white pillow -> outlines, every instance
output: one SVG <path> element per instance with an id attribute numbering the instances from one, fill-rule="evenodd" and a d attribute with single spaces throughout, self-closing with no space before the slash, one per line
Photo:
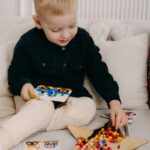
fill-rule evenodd
<path id="1" fill-rule="evenodd" d="M 10 27 L 6 30 L 4 31 L 6 32 L 1 32 L 0 37 L 0 43 L 5 43 L 7 41 L 15 40 L 19 40 L 19 39 L 23 33 L 24 33 L 30 29 L 34 27 L 33 23 L 29 22 L 25 23 L 24 22 L 21 24 L 17 24 L 14 26 Z"/>
<path id="2" fill-rule="evenodd" d="M 86 30 L 88 30 L 89 22 L 87 19 L 79 19 L 78 22 L 78 26 L 85 29 Z"/>
<path id="3" fill-rule="evenodd" d="M 99 44 L 100 41 L 106 41 L 108 37 L 109 33 L 109 27 L 108 29 L 107 25 L 100 23 L 95 23 L 89 26 L 89 32 L 93 39 L 96 45 Z"/>
<path id="4" fill-rule="evenodd" d="M 120 26 L 115 26 L 115 27 L 111 29 L 110 33 L 110 37 L 114 40 L 117 40 L 125 38 L 131 36 L 133 36 L 133 31 L 132 26 L 126 25 L 118 25 Z"/>
<path id="5" fill-rule="evenodd" d="M 135 34 L 144 33 L 150 33 L 150 21 L 148 20 L 134 20 L 130 19 L 132 20 L 125 20 L 121 22 L 124 24 L 126 24 L 132 26 L 133 30 L 134 35 Z"/>
<path id="6" fill-rule="evenodd" d="M 8 72 L 8 68 L 10 64 L 12 58 L 13 52 L 16 42 L 17 41 L 13 41 L 11 42 L 1 43 L 0 46 L 0 73 L 1 71 L 0 76 L 0 84 L 1 82 L 0 96 L 11 96 L 11 94 L 8 89 L 8 83 L 7 78 Z"/>
<path id="7" fill-rule="evenodd" d="M 0 96 L 0 118 L 3 117 L 9 116 L 10 115 L 15 114 L 16 110 L 15 109 L 15 105 L 13 100 L 12 97 L 6 96 Z"/>
<path id="8" fill-rule="evenodd" d="M 100 22 L 106 25 L 107 25 L 108 28 L 111 29 L 115 27 L 116 26 L 122 25 L 122 22 L 120 20 L 108 18 L 103 19 L 97 21 Z"/>
<path id="9" fill-rule="evenodd" d="M 0 73 L 1 71 L 0 76 L 0 81 L 1 85 L 0 90 L 0 117 L 2 117 L 15 113 L 15 108 L 13 98 L 11 93 L 9 92 L 8 87 L 8 82 L 7 78 L 8 74 L 8 68 L 12 58 L 14 47 L 16 43 L 16 41 L 12 41 L 12 42 L 1 43 L 0 46 Z"/>
<path id="10" fill-rule="evenodd" d="M 148 108 L 147 103 L 148 98 L 147 89 L 147 66 L 148 46 L 148 36 L 145 32 L 144 34 L 141 34 L 127 38 L 116 41 L 111 41 L 103 42 L 103 44 L 99 45 L 100 49 L 101 49 L 100 52 L 104 60 L 108 66 L 108 68 L 110 72 L 118 83 L 119 84 L 120 94 L 122 102 L 123 107 L 129 109 L 144 109 Z M 100 106 L 103 107 L 105 106 Z"/>
<path id="11" fill-rule="evenodd" d="M 6 16 L 0 15 L 0 23 L 1 21 L 0 26 L 0 33 L 5 32 L 6 32 L 6 30 L 10 28 L 10 25 L 11 27 L 16 25 L 16 24 L 20 23 L 21 18 L 20 20 L 21 17 L 15 16 Z"/>

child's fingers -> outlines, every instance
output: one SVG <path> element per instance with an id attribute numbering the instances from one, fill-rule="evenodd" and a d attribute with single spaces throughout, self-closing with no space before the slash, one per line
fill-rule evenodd
<path id="1" fill-rule="evenodd" d="M 124 115 L 125 114 L 120 112 L 120 114 L 117 114 L 116 117 L 116 122 L 115 126 L 116 130 L 121 127 L 125 125 L 126 123 L 126 116 Z"/>
<path id="2" fill-rule="evenodd" d="M 30 91 L 28 91 L 30 95 L 30 96 L 34 96 L 35 94 L 35 90 L 33 86 L 31 86 L 27 89 Z"/>
<path id="3" fill-rule="evenodd" d="M 128 120 L 126 115 L 123 115 L 122 120 L 120 125 L 121 127 L 124 126 L 128 124 Z"/>
<path id="4" fill-rule="evenodd" d="M 110 113 L 110 117 L 112 124 L 112 126 L 116 126 L 115 125 L 116 119 L 115 121 L 116 117 L 115 119 L 115 113 Z"/>
<path id="5" fill-rule="evenodd" d="M 26 103 L 30 98 L 28 94 L 28 90 L 26 88 L 21 94 L 21 96 Z"/>
<path id="6" fill-rule="evenodd" d="M 116 131 L 120 126 L 121 119 L 120 116 L 117 115 L 116 118 L 115 127 Z"/>
<path id="7" fill-rule="evenodd" d="M 26 102 L 31 98 L 27 95 L 23 95 L 25 96 L 22 96 L 23 100 Z"/>
<path id="8" fill-rule="evenodd" d="M 120 116 L 122 117 L 118 120 L 118 124 L 117 129 L 123 126 L 124 126 L 125 122 L 125 120 L 123 116 Z"/>
<path id="9" fill-rule="evenodd" d="M 25 102 L 26 102 L 31 99 L 32 95 L 35 96 L 35 91 L 33 86 L 31 85 L 33 84 L 28 83 L 24 84 L 24 86 L 22 88 L 21 92 L 21 96 Z"/>
<path id="10" fill-rule="evenodd" d="M 35 90 L 33 86 L 31 86 L 28 88 L 28 92 L 32 95 L 35 95 Z"/>
<path id="11" fill-rule="evenodd" d="M 29 89 L 29 93 L 30 99 L 36 99 L 40 100 L 40 98 L 37 94 L 36 96 L 35 90 L 33 86 L 32 85 Z"/>
<path id="12" fill-rule="evenodd" d="M 125 114 L 120 114 L 122 115 L 118 115 L 116 119 L 116 129 L 117 129 L 121 127 L 126 125 L 127 123 L 127 118 Z"/>

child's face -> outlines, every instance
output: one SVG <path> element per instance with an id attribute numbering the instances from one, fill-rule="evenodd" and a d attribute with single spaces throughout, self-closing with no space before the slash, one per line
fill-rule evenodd
<path id="1" fill-rule="evenodd" d="M 38 22 L 38 28 L 42 28 L 43 29 L 46 36 L 48 40 L 60 46 L 65 46 L 73 39 L 77 32 L 77 12 L 73 12 L 69 14 L 59 15 L 54 15 L 47 13 L 46 14 L 43 19 L 37 18 L 39 19 L 37 22 L 36 18 L 33 17 L 37 25 Z"/>

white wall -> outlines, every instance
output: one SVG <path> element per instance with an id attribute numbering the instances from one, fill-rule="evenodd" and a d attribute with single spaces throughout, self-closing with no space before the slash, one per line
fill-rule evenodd
<path id="1" fill-rule="evenodd" d="M 96 19 L 103 18 L 112 18 L 124 20 L 133 19 L 150 20 L 150 0 L 79 0 L 79 16 L 82 18 Z"/>
<path id="2" fill-rule="evenodd" d="M 105 18 L 125 19 L 135 19 L 150 20 L 150 0 L 78 0 L 79 2 L 79 17 L 82 18 L 94 19 Z M 0 15 L 8 15 L 27 16 L 32 15 L 34 10 L 33 9 L 33 0 L 0 0 Z"/>
<path id="3" fill-rule="evenodd" d="M 18 4 L 19 6 L 19 1 L 17 0 L 0 0 L 0 15 L 19 15 L 19 14 L 18 10 L 19 12 Z"/>
<path id="4" fill-rule="evenodd" d="M 0 15 L 8 15 L 23 16 L 27 16 L 32 15 L 33 11 L 33 4 L 32 0 L 0 0 Z"/>

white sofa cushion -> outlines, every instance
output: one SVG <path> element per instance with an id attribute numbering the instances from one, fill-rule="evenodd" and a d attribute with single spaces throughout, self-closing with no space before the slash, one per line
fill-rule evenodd
<path id="1" fill-rule="evenodd" d="M 8 116 L 14 114 L 16 112 L 15 107 L 15 105 L 12 97 L 10 96 L 0 96 L 0 118 Z"/>
<path id="2" fill-rule="evenodd" d="M 120 92 L 121 98 L 123 102 L 123 107 L 128 108 L 140 109 L 144 108 L 148 108 L 147 103 L 148 98 L 147 93 L 147 81 L 146 70 L 147 66 L 148 42 L 148 35 L 144 34 L 143 35 L 133 36 L 133 32 L 132 28 L 134 28 L 130 25 L 127 25 L 117 22 L 117 24 L 109 26 L 108 25 L 107 23 L 103 24 L 100 22 L 95 22 L 95 24 L 91 24 L 89 27 L 89 31 L 94 40 L 96 44 L 100 47 L 102 56 L 104 60 L 107 64 L 110 71 L 113 76 L 118 83 L 120 88 Z M 106 104 L 93 88 L 93 87 L 87 77 L 85 79 L 84 85 L 92 95 L 97 104 L 97 108 L 106 108 L 107 106 Z M 106 38 L 103 38 L 103 32 L 108 33 L 106 32 L 110 30 L 109 36 L 113 37 L 114 40 L 119 40 L 117 41 L 106 41 Z"/>
<path id="3" fill-rule="evenodd" d="M 16 41 L 10 41 L 12 42 L 7 42 L 2 44 L 1 42 L 0 47 L 0 73 L 1 71 L 0 76 L 0 81 L 1 85 L 0 92 L 0 117 L 4 117 L 15 113 L 15 108 L 13 99 L 12 95 L 9 90 L 8 87 L 8 83 L 7 79 L 8 73 L 8 69 L 10 62 L 12 58 L 13 52 L 14 47 L 16 43 Z"/>
<path id="4" fill-rule="evenodd" d="M 16 43 L 16 41 L 10 41 L 12 42 L 8 42 L 2 43 L 0 45 L 0 73 L 1 71 L 0 78 L 1 88 L 0 92 L 0 96 L 11 96 L 11 94 L 8 89 L 8 82 L 7 78 L 8 74 L 8 68 L 10 64 L 12 58 L 13 52 L 14 47 Z"/>
<path id="5" fill-rule="evenodd" d="M 116 41 L 110 41 L 104 42 L 100 45 L 99 46 L 101 49 L 100 53 L 101 52 L 103 59 L 107 64 L 110 72 L 118 83 L 120 88 L 120 94 L 122 101 L 123 107 L 129 109 L 141 109 L 148 108 L 147 103 L 148 98 L 147 93 L 147 65 L 148 45 L 148 35 L 146 34 L 140 34 L 138 35 Z"/>
<path id="6" fill-rule="evenodd" d="M 108 39 L 109 31 L 110 33 L 109 29 L 106 24 L 100 23 L 95 23 L 89 26 L 89 32 L 93 39 L 96 45 L 99 44 L 99 41 L 106 41 Z"/>
<path id="7" fill-rule="evenodd" d="M 8 27 L 7 20 L 5 23 L 4 22 L 2 27 L 3 30 L 0 30 L 0 43 L 5 43 L 7 41 L 15 40 L 19 40 L 19 39 L 23 33 L 27 32 L 29 29 L 33 28 L 34 24 L 32 20 L 30 19 L 32 18 L 23 18 L 19 20 L 15 18 L 14 17 L 14 21 L 12 23 L 10 20 L 9 24 L 10 23 Z M 0 29 L 1 29 L 1 25 L 0 24 Z M 4 26 L 5 25 L 5 28 Z"/>
<path id="8" fill-rule="evenodd" d="M 113 40 L 117 40 L 122 39 L 126 37 L 132 36 L 133 35 L 133 31 L 132 26 L 128 25 L 121 25 L 117 26 L 111 29 L 110 34 L 110 35 Z"/>

